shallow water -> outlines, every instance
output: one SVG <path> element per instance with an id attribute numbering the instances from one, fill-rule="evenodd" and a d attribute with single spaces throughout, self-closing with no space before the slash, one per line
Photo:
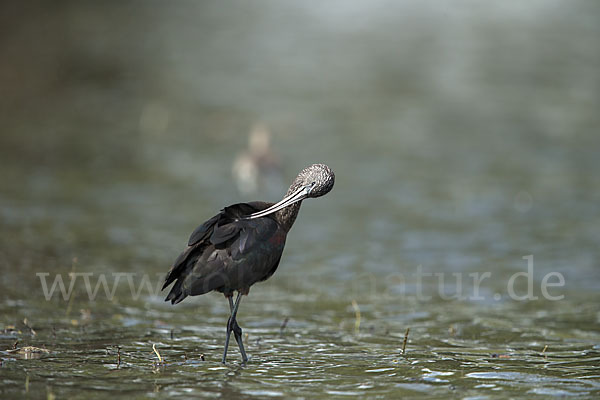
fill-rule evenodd
<path id="1" fill-rule="evenodd" d="M 597 397 L 600 393 L 599 227 L 600 179 L 598 96 L 598 6 L 581 1 L 567 10 L 508 2 L 506 8 L 474 8 L 466 1 L 453 9 L 426 10 L 416 1 L 392 6 L 382 0 L 369 7 L 313 8 L 259 2 L 262 8 L 181 5 L 175 8 L 118 6 L 66 5 L 59 11 L 39 9 L 9 28 L 8 43 L 28 44 L 30 31 L 38 33 L 51 57 L 10 49 L 13 61 L 37 59 L 21 72 L 29 84 L 3 80 L 0 190 L 0 393 L 4 397 L 113 398 L 150 397 L 323 398 L 420 396 L 478 398 L 507 397 Z M 244 330 L 249 363 L 243 366 L 234 342 L 225 367 L 221 362 L 228 303 L 218 293 L 191 298 L 176 306 L 165 303 L 157 286 L 195 227 L 226 204 L 258 198 L 275 202 L 287 189 L 282 182 L 252 195 L 239 194 L 231 176 L 231 164 L 245 145 L 251 125 L 266 120 L 273 132 L 273 150 L 282 161 L 281 182 L 290 181 L 298 170 L 313 162 L 327 162 L 336 172 L 336 188 L 324 198 L 306 201 L 290 235 L 279 271 L 267 282 L 255 285 L 241 304 L 238 320 Z M 53 36 L 55 26 L 80 35 Z M 3 69 L 18 72 L 16 61 Z"/>

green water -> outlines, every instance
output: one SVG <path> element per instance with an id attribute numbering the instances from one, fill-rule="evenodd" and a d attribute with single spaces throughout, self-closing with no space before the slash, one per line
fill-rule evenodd
<path id="1" fill-rule="evenodd" d="M 157 397 L 285 398 L 514 397 L 597 397 L 600 393 L 600 223 L 599 91 L 598 6 L 593 2 L 577 2 L 565 9 L 508 2 L 506 8 L 474 8 L 464 0 L 453 7 L 425 8 L 416 2 L 312 8 L 277 3 L 193 5 L 63 3 L 56 8 L 7 9 L 17 22 L 4 24 L 1 70 L 0 207 L 0 393 L 3 398 L 134 398 Z M 253 286 L 238 315 L 250 361 L 244 366 L 234 342 L 225 365 L 220 364 L 229 306 L 221 294 L 207 294 L 171 307 L 156 287 L 196 226 L 227 204 L 252 200 L 278 201 L 297 172 L 313 162 L 326 162 L 336 172 L 336 187 L 325 197 L 306 201 L 290 234 L 279 270 L 269 281 Z M 249 196 L 238 191 L 231 175 L 232 162 L 246 145 L 248 131 L 258 121 L 270 125 L 274 150 L 281 163 L 280 182 Z M 65 293 L 53 283 L 63 279 Z"/>

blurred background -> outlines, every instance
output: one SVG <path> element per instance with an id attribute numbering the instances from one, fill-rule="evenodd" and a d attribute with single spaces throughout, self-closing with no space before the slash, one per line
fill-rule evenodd
<path id="1" fill-rule="evenodd" d="M 300 169 L 315 162 L 328 163 L 336 173 L 336 187 L 327 197 L 306 202 L 290 235 L 281 266 L 270 282 L 255 286 L 240 308 L 240 323 L 250 335 L 250 353 L 271 362 L 269 372 L 245 371 L 223 386 L 221 376 L 208 374 L 203 389 L 223 395 L 266 396 L 251 384 L 271 379 L 277 368 L 296 368 L 299 377 L 319 369 L 329 391 L 364 396 L 462 389 L 464 394 L 481 394 L 480 380 L 513 394 L 591 394 L 600 390 L 587 369 L 600 355 L 599 267 L 600 141 L 600 3 L 593 1 L 374 1 L 260 2 L 66 1 L 3 2 L 0 6 L 0 321 L 3 325 L 2 350 L 15 342 L 51 348 L 55 353 L 27 365 L 5 352 L 4 368 L 11 377 L 2 391 L 13 395 L 23 390 L 24 375 L 39 383 L 31 390 L 69 395 L 83 383 L 105 388 L 105 359 L 114 345 L 129 346 L 128 374 L 147 374 L 148 344 L 163 340 L 167 358 L 179 360 L 192 347 L 218 361 L 228 304 L 218 294 L 189 299 L 174 308 L 149 291 L 133 300 L 127 284 L 117 285 L 115 298 L 90 301 L 83 283 L 76 284 L 68 302 L 58 295 L 46 301 L 38 273 L 60 274 L 93 272 L 92 283 L 103 273 L 150 274 L 154 287 L 183 247 L 191 230 L 227 204 L 253 200 L 278 201 Z M 540 392 L 536 386 L 539 371 L 508 363 L 513 385 L 502 384 L 508 376 L 473 376 L 449 381 L 407 366 L 397 375 L 373 366 L 374 358 L 335 353 L 335 344 L 371 354 L 398 369 L 395 332 L 401 339 L 407 326 L 415 336 L 411 345 L 423 353 L 423 363 L 454 347 L 490 353 L 560 347 L 576 371 L 554 368 Z M 139 395 L 165 390 L 174 395 L 196 390 L 203 364 L 184 365 L 164 373 L 159 384 L 153 374 L 128 388 Z M 437 279 L 424 282 L 433 298 L 422 302 L 406 294 L 418 292 L 417 266 L 428 272 L 446 274 L 447 295 L 468 292 L 467 273 L 491 271 L 493 277 L 479 288 L 484 300 L 440 299 Z M 516 272 L 527 270 L 524 256 L 535 256 L 534 285 L 538 301 L 515 302 L 506 296 L 507 281 Z M 71 365 L 88 357 L 100 372 L 90 366 L 68 390 L 49 387 L 41 371 L 52 362 L 51 378 L 68 382 Z M 564 275 L 565 286 L 549 291 L 565 299 L 547 302 L 540 294 L 540 283 L 550 271 Z M 293 358 L 324 346 L 316 365 L 283 365 L 268 357 Z M 445 373 L 472 367 L 474 375 L 488 370 L 459 351 Z M 299 378 L 274 394 L 319 396 Z M 288 316 L 292 340 L 279 338 L 280 322 Z M 351 300 L 360 306 L 362 326 L 356 333 L 357 314 Z M 383 373 L 386 382 L 357 386 Z M 458 290 L 452 272 L 464 275 L 463 289 Z M 575 374 L 580 381 L 564 383 L 563 377 Z"/>

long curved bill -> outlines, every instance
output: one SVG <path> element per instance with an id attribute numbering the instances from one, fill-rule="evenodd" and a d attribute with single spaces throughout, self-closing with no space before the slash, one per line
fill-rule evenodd
<path id="1" fill-rule="evenodd" d="M 281 201 L 264 210 L 249 215 L 243 218 L 246 219 L 253 219 L 263 217 L 276 212 L 295 203 L 303 200 L 308 197 L 309 192 L 310 194 L 311 185 L 307 185 L 302 187 L 288 196 L 284 197 Z"/>

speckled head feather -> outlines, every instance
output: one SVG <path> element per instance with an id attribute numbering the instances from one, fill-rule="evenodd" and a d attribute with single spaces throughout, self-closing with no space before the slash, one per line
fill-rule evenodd
<path id="1" fill-rule="evenodd" d="M 290 194 L 299 189 L 300 187 L 308 185 L 313 185 L 307 197 L 316 198 L 325 195 L 333 188 L 335 180 L 335 176 L 330 167 L 324 164 L 314 164 L 302 170 L 294 180 L 287 193 Z"/>

